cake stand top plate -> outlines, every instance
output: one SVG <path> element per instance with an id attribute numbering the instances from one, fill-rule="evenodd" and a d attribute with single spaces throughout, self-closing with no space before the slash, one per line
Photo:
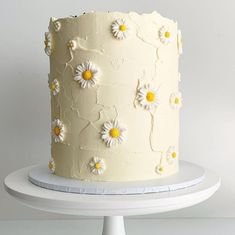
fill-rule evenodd
<path id="1" fill-rule="evenodd" d="M 29 182 L 28 177 L 28 173 L 33 166 L 25 168 L 21 169 L 10 174 L 5 178 L 4 185 L 7 192 L 22 203 L 30 207 L 41 210 L 58 213 L 76 215 L 95 216 L 136 215 L 140 215 L 164 212 L 174 210 L 191 206 L 206 200 L 216 192 L 220 185 L 220 179 L 216 174 L 205 168 L 205 178 L 201 183 L 191 187 L 175 191 L 158 193 L 131 195 L 91 195 L 60 192 L 39 187 Z"/>

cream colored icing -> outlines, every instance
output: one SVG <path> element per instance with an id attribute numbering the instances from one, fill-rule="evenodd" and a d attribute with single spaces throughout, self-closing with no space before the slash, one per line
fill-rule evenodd
<path id="1" fill-rule="evenodd" d="M 55 30 L 55 18 L 50 19 L 49 31 L 52 35 L 52 46 L 53 50 L 50 56 L 50 65 L 49 84 L 56 76 L 60 85 L 60 92 L 55 96 L 51 95 L 51 121 L 57 119 L 62 122 L 66 130 L 63 141 L 56 143 L 52 135 L 51 153 L 55 163 L 55 174 L 63 177 L 94 181 L 121 181 L 144 180 L 166 177 L 178 172 L 179 109 L 172 109 L 170 102 L 171 94 L 178 94 L 178 84 L 179 80 L 178 65 L 179 56 L 177 38 L 177 23 L 162 16 L 155 12 L 150 14 L 124 13 L 117 12 L 105 13 L 92 12 L 76 17 L 57 19 L 60 30 Z M 127 131 L 127 139 L 119 144 L 108 148 L 106 144 L 102 139 L 102 128 L 104 124 L 117 119 L 124 124 Z M 77 66 L 88 61 L 94 63 L 99 69 L 99 78 L 95 86 L 83 88 L 75 79 Z M 158 104 L 154 109 L 146 110 L 138 103 L 138 89 L 149 83 L 157 90 Z M 113 35 L 111 25 L 118 19 L 122 19 L 128 23 L 128 36 L 120 40 Z M 94 158 L 105 162 L 105 170 L 100 174 L 92 172 L 90 165 Z M 172 38 L 167 43 L 158 36 L 163 34 L 158 31 L 163 28 L 170 31 Z M 177 153 L 177 158 L 169 164 L 169 149 L 172 145 Z M 72 51 L 67 45 L 72 39 L 76 46 Z"/>

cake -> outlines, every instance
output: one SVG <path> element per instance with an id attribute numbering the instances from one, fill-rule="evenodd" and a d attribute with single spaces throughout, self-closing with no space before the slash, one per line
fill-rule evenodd
<path id="1" fill-rule="evenodd" d="M 182 104 L 181 94 L 178 87 L 180 76 L 178 69 L 179 56 L 182 52 L 181 34 L 176 22 L 162 16 L 156 12 L 146 14 L 111 12 L 90 12 L 83 15 L 57 19 L 51 17 L 49 25 L 49 31 L 45 33 L 45 51 L 50 59 L 49 86 L 51 95 L 51 159 L 48 164 L 51 172 L 58 176 L 80 180 L 93 181 L 106 181 L 119 182 L 159 179 L 172 175 L 178 172 L 179 153 L 178 149 L 179 141 L 179 111 Z"/>

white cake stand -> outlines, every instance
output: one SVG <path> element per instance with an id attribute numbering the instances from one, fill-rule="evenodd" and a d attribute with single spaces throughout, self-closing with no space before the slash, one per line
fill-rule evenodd
<path id="1" fill-rule="evenodd" d="M 138 215 L 151 214 L 175 210 L 191 206 L 201 202 L 212 196 L 220 186 L 220 178 L 209 170 L 205 170 L 204 180 L 200 183 L 194 186 L 174 191 L 157 193 L 130 195 L 98 195 L 80 194 L 55 191 L 39 187 L 29 182 L 28 177 L 28 173 L 33 167 L 28 167 L 12 173 L 5 178 L 4 185 L 7 192 L 22 203 L 30 207 L 41 210 L 64 214 L 91 216 L 104 216 L 103 235 L 125 235 L 125 232 L 123 216 Z"/>

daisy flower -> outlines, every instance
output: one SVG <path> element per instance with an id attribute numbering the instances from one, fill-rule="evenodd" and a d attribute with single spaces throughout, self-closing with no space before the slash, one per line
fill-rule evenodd
<path id="1" fill-rule="evenodd" d="M 54 140 L 56 143 L 63 142 L 65 135 L 65 128 L 63 123 L 59 119 L 55 119 L 52 123 L 52 135 L 54 138 Z"/>
<path id="2" fill-rule="evenodd" d="M 170 104 L 173 109 L 179 109 L 182 105 L 182 96 L 180 92 L 174 92 L 176 93 L 172 93 L 170 97 Z"/>
<path id="3" fill-rule="evenodd" d="M 74 80 L 79 82 L 82 88 L 87 88 L 94 87 L 96 84 L 98 80 L 99 71 L 93 63 L 89 61 L 87 61 L 77 66 L 75 75 Z"/>
<path id="4" fill-rule="evenodd" d="M 67 48 L 73 50 L 75 50 L 77 48 L 77 44 L 75 40 L 70 40 L 67 44 Z"/>
<path id="5" fill-rule="evenodd" d="M 160 175 L 163 174 L 165 170 L 163 166 L 161 165 L 157 165 L 155 171 L 156 169 L 156 173 Z"/>
<path id="6" fill-rule="evenodd" d="M 56 79 L 55 79 L 51 82 L 50 87 L 50 89 L 53 95 L 56 96 L 60 91 L 60 85 L 58 80 Z"/>
<path id="7" fill-rule="evenodd" d="M 45 46 L 45 50 L 44 48 L 46 54 L 49 56 L 51 55 L 52 51 L 52 34 L 50 32 L 46 32 L 45 34 L 45 38 L 44 42 Z"/>
<path id="8" fill-rule="evenodd" d="M 53 158 L 51 158 L 51 159 L 48 163 L 48 167 L 51 172 L 54 173 L 55 171 L 55 163 Z"/>
<path id="9" fill-rule="evenodd" d="M 58 21 L 54 21 L 53 23 L 54 27 L 54 30 L 57 32 L 59 32 L 61 28 L 61 23 Z"/>
<path id="10" fill-rule="evenodd" d="M 90 170 L 93 174 L 98 175 L 103 174 L 106 168 L 106 166 L 104 160 L 97 157 L 94 157 L 90 160 L 89 164 Z"/>
<path id="11" fill-rule="evenodd" d="M 167 151 L 166 154 L 166 158 L 168 163 L 171 164 L 178 158 L 178 154 L 174 146 L 170 146 Z"/>
<path id="12" fill-rule="evenodd" d="M 120 144 L 126 139 L 126 129 L 120 125 L 118 120 L 112 120 L 114 121 L 105 122 L 102 129 L 103 129 L 101 133 L 101 137 L 108 147 L 111 147 L 115 145 Z"/>
<path id="13" fill-rule="evenodd" d="M 137 99 L 139 103 L 143 108 L 147 110 L 151 110 L 155 108 L 159 105 L 159 101 L 157 91 L 157 89 L 156 89 L 149 84 L 145 84 L 144 86 L 140 88 L 137 94 Z"/>
<path id="14" fill-rule="evenodd" d="M 162 26 L 159 31 L 159 37 L 161 42 L 166 45 L 170 43 L 172 40 L 172 34 L 167 26 Z"/>
<path id="15" fill-rule="evenodd" d="M 127 38 L 128 35 L 130 30 L 128 23 L 123 19 L 118 19 L 114 21 L 111 26 L 111 30 L 113 34 L 113 36 L 120 40 Z"/>

